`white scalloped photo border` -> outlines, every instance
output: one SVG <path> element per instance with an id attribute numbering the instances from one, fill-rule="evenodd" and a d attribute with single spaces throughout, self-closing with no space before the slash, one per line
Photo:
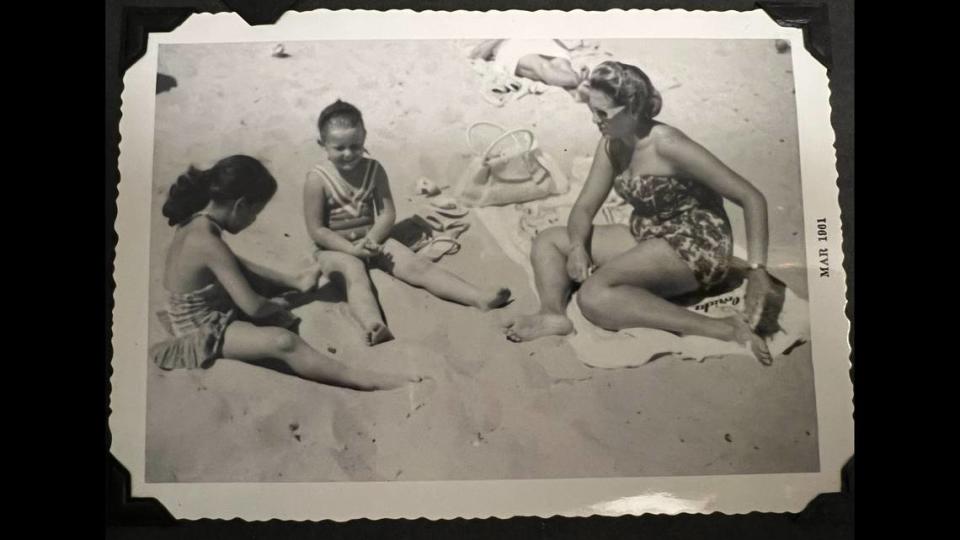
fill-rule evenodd
<path id="1" fill-rule="evenodd" d="M 673 10 L 446 12 L 321 10 L 306 13 L 286 12 L 276 24 L 251 27 L 235 13 L 195 14 L 172 32 L 150 34 L 145 55 L 126 71 L 123 81 L 117 230 L 111 409 L 112 454 L 130 471 L 133 497 L 156 497 L 176 518 L 206 518 L 258 520 L 346 520 L 358 518 L 472 518 L 526 516 L 575 516 L 694 512 L 699 513 L 798 512 L 819 493 L 840 491 L 840 469 L 853 454 L 853 391 L 849 373 L 849 323 L 844 314 L 846 277 L 842 268 L 840 216 L 827 70 L 804 49 L 801 29 L 780 27 L 763 12 L 720 12 Z M 817 242 L 815 235 L 806 234 L 813 362 L 820 450 L 820 473 L 709 476 L 410 482 L 247 483 L 148 483 L 144 482 L 147 356 L 149 233 L 153 156 L 154 108 L 158 48 L 159 44 L 315 40 L 500 38 L 504 37 L 557 38 L 785 39 L 791 41 L 796 91 L 805 226 L 809 228 L 823 217 L 830 226 L 829 242 Z M 831 252 L 831 277 L 821 278 L 815 264 L 820 247 Z"/>

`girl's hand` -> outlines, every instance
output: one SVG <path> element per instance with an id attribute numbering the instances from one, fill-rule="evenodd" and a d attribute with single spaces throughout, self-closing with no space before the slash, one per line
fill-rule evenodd
<path id="1" fill-rule="evenodd" d="M 759 323 L 763 314 L 767 298 L 773 289 L 773 284 L 769 275 L 764 268 L 758 268 L 749 270 L 747 277 L 747 284 L 743 317 L 751 329 L 755 330 Z"/>
<path id="2" fill-rule="evenodd" d="M 571 250 L 568 256 L 566 268 L 568 276 L 574 281 L 580 283 L 584 282 L 590 275 L 593 264 L 585 247 L 581 245 L 576 245 Z"/>
<path id="3" fill-rule="evenodd" d="M 359 242 L 354 244 L 350 252 L 349 253 L 354 256 L 363 259 L 375 256 L 377 252 L 371 250 L 362 243 Z"/>
<path id="4" fill-rule="evenodd" d="M 360 245 L 376 254 L 382 253 L 383 249 L 383 245 L 379 243 L 374 239 L 369 237 L 365 237 Z"/>

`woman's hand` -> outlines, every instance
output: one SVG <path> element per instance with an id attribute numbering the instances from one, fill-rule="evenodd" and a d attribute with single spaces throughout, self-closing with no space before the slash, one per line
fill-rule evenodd
<path id="1" fill-rule="evenodd" d="M 580 283 L 584 282 L 590 275 L 593 264 L 591 259 L 586 249 L 583 245 L 573 245 L 567 258 L 567 263 L 566 268 L 568 276 L 574 281 Z"/>
<path id="2" fill-rule="evenodd" d="M 743 313 L 745 322 L 749 325 L 751 329 L 755 330 L 759 323 L 763 314 L 767 298 L 773 289 L 773 284 L 771 278 L 764 268 L 756 268 L 749 271 L 747 275 L 747 284 L 744 309 Z"/>

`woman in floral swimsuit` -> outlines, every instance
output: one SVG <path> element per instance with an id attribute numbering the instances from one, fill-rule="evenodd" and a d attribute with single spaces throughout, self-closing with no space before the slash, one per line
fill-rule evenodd
<path id="1" fill-rule="evenodd" d="M 771 360 L 765 341 L 754 332 L 772 283 L 765 269 L 768 237 L 766 199 L 755 187 L 678 129 L 654 120 L 662 100 L 646 75 L 636 66 L 610 61 L 597 65 L 580 89 L 602 134 L 588 178 L 572 210 L 566 227 L 555 227 L 542 232 L 534 241 L 531 255 L 541 307 L 537 313 L 519 317 L 506 326 L 508 340 L 525 341 L 549 335 L 568 335 L 574 328 L 565 313 L 574 285 L 579 284 L 578 301 L 583 315 L 595 325 L 612 330 L 640 327 L 656 328 L 685 335 L 698 335 L 748 344 L 761 363 L 769 364 Z M 696 291 L 707 291 L 725 278 L 732 260 L 732 230 L 722 204 L 725 197 L 745 209 L 749 271 L 745 307 L 742 315 L 719 319 L 695 313 L 668 300 Z M 628 225 L 595 226 L 591 223 L 612 189 L 635 208 Z"/>

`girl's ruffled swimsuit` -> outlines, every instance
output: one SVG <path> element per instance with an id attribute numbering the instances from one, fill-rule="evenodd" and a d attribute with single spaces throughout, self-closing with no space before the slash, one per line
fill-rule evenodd
<path id="1" fill-rule="evenodd" d="M 157 344 L 150 349 L 153 362 L 161 368 L 168 370 L 180 368 L 192 369 L 207 367 L 213 360 L 222 356 L 223 341 L 227 326 L 237 318 L 237 310 L 223 288 L 217 281 L 198 290 L 186 293 L 168 293 L 167 310 L 157 313 L 173 338 Z"/>

